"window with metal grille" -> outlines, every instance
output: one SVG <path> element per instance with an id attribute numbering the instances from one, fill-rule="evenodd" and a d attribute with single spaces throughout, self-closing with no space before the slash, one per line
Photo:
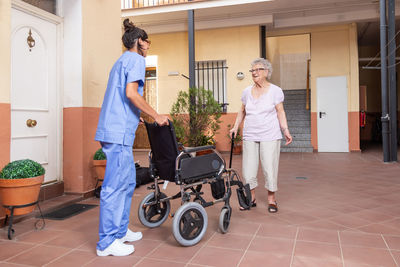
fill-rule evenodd
<path id="1" fill-rule="evenodd" d="M 215 60 L 213 61 L 197 61 L 195 69 L 195 84 L 197 88 L 202 87 L 213 92 L 214 99 L 220 104 L 222 108 L 222 112 L 226 112 L 228 103 L 226 103 L 226 72 L 227 68 L 225 60 Z"/>

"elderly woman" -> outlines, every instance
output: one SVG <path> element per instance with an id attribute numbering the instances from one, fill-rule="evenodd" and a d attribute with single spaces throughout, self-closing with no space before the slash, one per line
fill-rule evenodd
<path id="1" fill-rule="evenodd" d="M 277 190 L 277 183 L 280 149 L 280 145 L 283 133 L 286 140 L 286 146 L 292 142 L 292 137 L 289 131 L 283 105 L 284 95 L 281 88 L 269 82 L 272 72 L 272 68 L 271 64 L 268 60 L 261 58 L 257 58 L 251 64 L 251 73 L 254 84 L 244 89 L 241 99 L 243 105 L 237 115 L 234 126 L 229 132 L 236 135 L 239 126 L 244 118 L 243 137 L 243 160 L 242 164 L 243 172 L 243 177 L 250 186 L 252 198 L 251 206 L 255 208 L 256 202 L 255 189 L 258 185 L 257 179 L 258 167 L 260 160 L 265 180 L 265 186 L 268 192 L 268 211 L 275 214 L 278 210 L 275 194 Z"/>

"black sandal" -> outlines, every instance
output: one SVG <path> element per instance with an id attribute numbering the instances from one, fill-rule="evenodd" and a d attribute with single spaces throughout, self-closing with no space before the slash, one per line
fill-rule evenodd
<path id="1" fill-rule="evenodd" d="M 270 203 L 268 205 L 268 212 L 273 213 L 279 212 L 278 211 L 277 202 L 274 203 L 276 204 Z"/>

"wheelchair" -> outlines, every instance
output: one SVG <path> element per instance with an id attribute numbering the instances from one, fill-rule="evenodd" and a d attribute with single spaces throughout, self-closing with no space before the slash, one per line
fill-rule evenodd
<path id="1" fill-rule="evenodd" d="M 225 161 L 215 149 L 215 146 L 206 146 L 187 148 L 177 144 L 174 128 L 171 121 L 168 126 L 159 126 L 154 123 L 144 122 L 148 133 L 151 150 L 149 154 L 149 169 L 151 177 L 155 181 L 147 188 L 153 191 L 144 197 L 139 206 L 138 213 L 138 218 L 143 225 L 150 228 L 155 228 L 164 223 L 170 214 L 173 218 L 172 227 L 173 236 L 178 243 L 183 246 L 192 246 L 198 243 L 204 236 L 207 228 L 208 218 L 205 208 L 218 203 L 223 203 L 219 218 L 219 228 L 222 233 L 226 233 L 229 227 L 232 211 L 230 204 L 230 199 L 232 192 L 231 186 L 237 186 L 237 194 L 240 206 L 250 210 L 251 195 L 249 185 L 242 182 L 238 173 L 233 169 L 226 167 Z M 168 196 L 162 192 L 160 186 L 169 182 L 173 182 L 181 188 L 174 196 Z M 202 185 L 210 184 L 213 199 L 208 201 L 203 198 Z M 172 215 L 170 200 L 181 198 L 181 206 Z M 209 150 L 211 153 L 198 156 L 192 155 L 196 152 Z M 231 150 L 230 166 L 232 159 L 232 148 Z"/>

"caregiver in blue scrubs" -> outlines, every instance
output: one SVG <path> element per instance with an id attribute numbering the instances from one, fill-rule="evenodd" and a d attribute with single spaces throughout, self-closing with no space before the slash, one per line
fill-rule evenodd
<path id="1" fill-rule="evenodd" d="M 116 62 L 110 71 L 108 83 L 101 110 L 95 139 L 100 142 L 107 159 L 106 171 L 102 187 L 100 198 L 99 239 L 97 246 L 97 256 L 125 256 L 134 252 L 134 245 L 124 244 L 142 239 L 142 233 L 128 230 L 131 201 L 136 184 L 136 173 L 132 150 L 136 130 L 138 126 L 141 111 L 151 116 L 160 125 L 168 125 L 168 116 L 159 115 L 142 97 L 145 78 L 145 58 L 150 45 L 147 33 L 130 22 L 126 18 L 123 23 L 125 31 L 122 38 L 123 43 L 127 50 Z"/>

